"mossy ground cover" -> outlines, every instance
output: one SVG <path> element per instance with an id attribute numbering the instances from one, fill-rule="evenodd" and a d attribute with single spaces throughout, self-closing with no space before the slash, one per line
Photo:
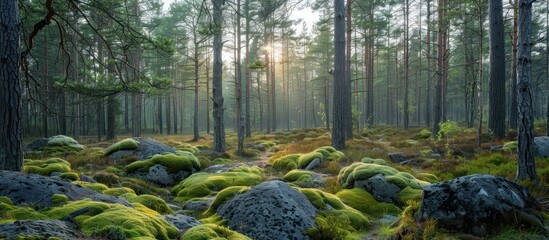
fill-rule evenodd
<path id="1" fill-rule="evenodd" d="M 41 174 L 39 175 L 50 176 L 54 172 L 65 173 L 71 171 L 71 164 L 65 160 L 58 158 L 48 158 L 50 159 L 38 160 L 25 159 L 24 164 L 24 171 L 28 173 Z"/>
<path id="2" fill-rule="evenodd" d="M 177 197 L 173 200 L 180 202 L 183 202 L 193 198 L 198 198 L 212 195 L 228 187 L 235 186 L 250 186 L 259 184 L 262 180 L 263 176 L 263 170 L 257 167 L 237 167 L 239 168 L 232 169 L 226 172 L 209 174 L 210 173 L 196 173 L 187 178 L 171 189 L 172 193 Z"/>
<path id="3" fill-rule="evenodd" d="M 171 153 L 157 154 L 153 156 L 149 159 L 140 161 L 136 161 L 126 166 L 124 170 L 129 173 L 137 171 L 142 171 L 146 172 L 151 167 L 157 164 L 161 165 L 166 167 L 167 171 L 171 173 L 176 173 L 180 171 L 194 172 L 200 169 L 200 163 L 197 157 L 192 153 L 184 151 L 176 151 L 176 153 Z"/>
<path id="4" fill-rule="evenodd" d="M 76 172 L 101 179 L 99 185 L 75 181 L 99 192 L 106 191 L 132 202 L 135 208 L 129 212 L 121 209 L 115 212 L 109 204 L 104 210 L 101 203 L 93 203 L 90 212 L 75 218 L 81 223 L 104 212 L 112 211 L 119 215 L 137 212 L 139 228 L 130 228 L 124 225 L 123 220 L 117 221 L 115 227 L 93 226 L 98 232 L 85 232 L 97 238 L 120 235 L 127 237 L 137 236 L 150 239 L 168 237 L 175 238 L 164 225 L 148 224 L 149 218 L 157 219 L 157 215 L 169 212 L 166 201 L 178 205 L 193 198 L 217 197 L 206 212 L 192 212 L 205 223 L 215 223 L 216 228 L 224 221 L 214 212 L 218 207 L 236 195 L 246 191 L 251 186 L 271 178 L 282 178 L 297 183 L 308 178 L 308 174 L 296 169 L 310 162 L 310 156 L 322 156 L 322 164 L 315 172 L 328 173 L 335 177 L 327 177 L 321 189 L 308 189 L 306 195 L 320 211 L 316 220 L 318 228 L 311 230 L 311 237 L 336 233 L 349 239 L 360 239 L 370 236 L 389 238 L 396 236 L 452 239 L 456 237 L 436 228 L 436 223 L 428 222 L 419 224 L 413 221 L 415 212 L 413 202 L 417 203 L 422 194 L 417 185 L 452 179 L 456 177 L 474 173 L 488 173 L 505 177 L 512 180 L 516 172 L 515 139 L 513 135 L 504 139 L 491 139 L 488 134 L 483 134 L 482 152 L 477 152 L 475 131 L 457 124 L 460 134 L 451 133 L 440 139 L 427 138 L 430 128 L 413 128 L 406 130 L 388 126 L 381 126 L 367 129 L 346 142 L 346 148 L 338 153 L 329 147 L 330 143 L 329 132 L 324 129 L 309 129 L 269 134 L 254 133 L 251 138 L 245 140 L 246 151 L 258 151 L 249 146 L 259 143 L 271 152 L 269 156 L 272 170 L 255 167 L 222 173 L 209 174 L 197 173 L 173 187 L 170 191 L 145 181 L 125 176 L 122 169 L 127 165 L 114 165 L 103 157 L 103 150 L 114 143 L 106 142 L 95 143 L 93 138 L 78 140 L 86 144 L 86 149 L 76 152 L 60 152 L 70 168 L 63 177 L 72 181 Z M 228 131 L 227 154 L 213 154 L 211 148 L 212 136 L 205 134 L 195 143 L 190 135 L 150 136 L 157 140 L 196 157 L 201 169 L 214 164 L 248 162 L 252 159 L 236 155 L 236 134 Z M 389 180 L 400 188 L 399 205 L 378 202 L 365 190 L 354 188 L 348 189 L 349 179 L 356 179 L 372 174 L 361 167 L 355 174 L 350 167 L 356 162 L 378 165 L 376 171 L 387 172 Z M 15 210 L 9 218 L 0 217 L 0 223 L 14 221 L 15 217 L 28 214 L 31 218 L 44 216 L 51 218 L 50 214 L 53 209 L 62 208 L 74 211 L 86 205 L 82 203 L 74 207 L 72 202 L 58 195 L 53 207 L 47 211 L 18 207 L 0 200 L 0 214 Z M 549 180 L 549 162 L 544 159 L 535 159 L 540 183 L 537 187 L 527 183 L 527 188 L 538 198 L 546 197 Z M 518 229 L 503 229 L 501 233 L 486 238 L 501 239 L 527 239 L 519 236 L 539 236 L 539 234 Z M 410 157 L 417 157 L 417 161 L 403 166 L 392 164 L 386 155 L 391 152 L 401 152 Z M 196 236 L 216 237 L 230 239 L 227 228 L 199 229 Z M 354 216 L 349 208 L 369 220 L 364 230 L 347 220 Z M 380 224 L 376 222 L 385 215 L 402 217 L 401 224 Z M 48 155 L 42 153 L 26 156 L 34 160 L 45 161 Z M 493 152 L 487 151 L 493 145 L 504 145 L 503 150 Z M 337 181 L 340 170 L 346 181 Z M 99 219 L 114 218 L 115 214 L 105 215 Z M 430 153 L 440 154 L 441 158 L 431 158 Z M 334 208 L 340 201 L 346 208 Z M 189 165 L 176 163 L 175 169 Z M 149 230 L 150 225 L 161 230 Z M 137 168 L 153 166 L 148 163 Z M 274 159 L 285 159 L 275 164 Z M 37 170 L 48 175 L 48 170 Z M 335 209 L 322 208 L 323 204 Z M 543 213 L 549 221 L 548 213 Z M 352 226 L 352 230 L 342 226 Z"/>

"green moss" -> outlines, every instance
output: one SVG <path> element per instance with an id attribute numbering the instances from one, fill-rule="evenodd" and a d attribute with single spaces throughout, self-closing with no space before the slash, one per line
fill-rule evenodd
<path id="1" fill-rule="evenodd" d="M 380 174 L 387 176 L 393 175 L 399 172 L 399 171 L 391 167 L 386 166 L 377 164 L 371 164 L 358 162 L 346 167 L 341 170 L 338 176 L 338 180 L 340 184 L 343 188 L 352 188 L 355 180 L 362 180 L 367 179 L 375 175 Z"/>
<path id="2" fill-rule="evenodd" d="M 231 163 L 234 162 L 230 159 L 226 158 L 217 158 L 212 161 L 212 162 L 214 165 L 223 164 Z"/>
<path id="3" fill-rule="evenodd" d="M 385 160 L 383 159 L 376 159 L 368 157 L 365 157 L 361 159 L 361 162 L 366 163 L 376 164 L 381 165 L 385 165 L 387 164 Z"/>
<path id="4" fill-rule="evenodd" d="M 429 173 L 420 173 L 416 176 L 417 178 L 417 179 L 432 183 L 438 182 L 439 180 L 437 176 L 433 174 Z"/>
<path id="5" fill-rule="evenodd" d="M 260 183 L 262 178 L 262 170 L 257 167 L 243 167 L 232 169 L 226 172 L 213 174 L 203 173 L 197 173 L 190 176 L 172 188 L 172 193 L 177 196 L 175 201 L 186 201 L 192 198 L 203 197 L 231 186 L 252 186 Z"/>
<path id="6" fill-rule="evenodd" d="M 241 194 L 247 192 L 250 188 L 251 187 L 243 186 L 233 186 L 224 189 L 218 192 L 215 199 L 212 203 L 209 208 L 206 212 L 205 214 L 206 216 L 215 214 L 215 213 L 220 205 L 228 201 L 238 194 Z"/>
<path id="7" fill-rule="evenodd" d="M 59 172 L 63 173 L 71 171 L 70 163 L 62 159 L 58 158 L 52 158 L 44 160 L 31 160 L 25 159 L 24 164 L 24 171 L 28 173 L 41 174 L 39 175 L 50 176 L 54 172 Z"/>
<path id="8" fill-rule="evenodd" d="M 337 193 L 336 195 L 347 204 L 351 207 L 365 214 L 376 217 L 381 217 L 386 214 L 397 216 L 401 210 L 396 206 L 392 204 L 388 203 L 383 203 L 377 202 L 371 194 L 364 190 L 359 188 L 355 188 L 351 189 L 345 189 Z"/>
<path id="9" fill-rule="evenodd" d="M 162 165 L 166 167 L 168 172 L 172 173 L 176 173 L 180 171 L 185 171 L 192 172 L 200 169 L 200 164 L 198 158 L 189 152 L 182 151 L 178 151 L 175 153 L 170 153 L 158 154 L 154 155 L 151 159 L 147 160 L 133 162 L 125 167 L 125 172 L 146 171 L 152 166 L 156 164 Z"/>
<path id="10" fill-rule="evenodd" d="M 432 133 L 431 131 L 424 129 L 420 131 L 418 135 L 419 138 L 426 139 L 431 137 Z"/>
<path id="11" fill-rule="evenodd" d="M 286 171 L 299 168 L 298 167 L 298 159 L 300 158 L 301 154 L 291 154 L 275 159 L 273 162 L 273 169 L 279 171 Z"/>
<path id="12" fill-rule="evenodd" d="M 406 172 L 399 172 L 395 174 L 390 176 L 386 176 L 385 179 L 386 182 L 392 183 L 399 187 L 401 189 L 403 189 L 407 187 L 410 187 L 414 189 L 423 189 L 423 187 L 430 184 L 430 183 L 419 180 L 410 174 Z"/>
<path id="13" fill-rule="evenodd" d="M 343 152 L 339 151 L 335 151 L 335 152 L 330 153 L 326 159 L 326 160 L 340 162 L 344 159 L 345 159 L 345 154 Z"/>
<path id="14" fill-rule="evenodd" d="M 22 220 L 41 220 L 48 219 L 48 217 L 47 216 L 40 213 L 39 213 L 33 209 L 28 207 L 20 207 L 7 212 L 5 213 L 6 217 L 11 219 Z"/>
<path id="15" fill-rule="evenodd" d="M 54 206 L 58 206 L 66 204 L 68 201 L 68 197 L 66 195 L 62 194 L 53 194 L 51 198 L 52 203 Z"/>
<path id="16" fill-rule="evenodd" d="M 110 188 L 104 184 L 98 183 L 92 183 L 81 181 L 74 181 L 73 184 L 82 186 L 83 187 L 91 189 L 98 192 L 102 193 L 106 190 Z"/>
<path id="17" fill-rule="evenodd" d="M 95 236 L 104 234 L 109 232 L 111 226 L 117 226 L 126 238 L 153 239 L 168 239 L 175 238 L 179 231 L 169 223 L 162 219 L 152 216 L 146 214 L 134 209 L 115 204 L 113 207 L 99 214 L 82 221 L 81 229 L 84 233 L 90 236 Z"/>
<path id="18" fill-rule="evenodd" d="M 118 187 L 114 188 L 110 188 L 103 191 L 102 193 L 107 195 L 114 196 L 118 197 L 124 194 L 135 194 L 135 192 L 133 189 L 125 187 Z"/>
<path id="19" fill-rule="evenodd" d="M 298 162 L 298 168 L 302 169 L 307 167 L 313 160 L 318 158 L 321 162 L 324 159 L 322 153 L 318 152 L 311 152 L 309 153 L 303 154 L 299 157 Z"/>
<path id="20" fill-rule="evenodd" d="M 108 235 L 111 230 L 108 226 L 117 226 L 125 238 L 154 239 L 166 239 L 175 238 L 178 232 L 176 228 L 162 219 L 158 218 L 151 214 L 144 213 L 136 209 L 117 204 L 111 204 L 93 201 L 89 199 L 70 202 L 62 206 L 45 209 L 44 214 L 49 217 L 56 219 L 61 219 L 78 210 L 89 207 L 88 211 L 78 216 L 74 219 L 76 223 L 80 227 L 83 232 L 89 236 L 103 236 Z"/>
<path id="21" fill-rule="evenodd" d="M 282 178 L 286 180 L 286 181 L 291 182 L 299 186 L 303 186 L 307 184 L 312 176 L 312 173 L 308 171 L 301 170 L 297 170 L 297 169 L 289 172 Z"/>
<path id="22" fill-rule="evenodd" d="M 132 204 L 139 203 L 161 214 L 172 214 L 173 210 L 169 207 L 168 206 L 164 200 L 158 197 L 151 195 L 145 194 L 143 195 L 136 196 L 134 197 L 130 197 L 129 200 Z"/>
<path id="23" fill-rule="evenodd" d="M 399 195 L 399 199 L 401 203 L 405 203 L 409 201 L 421 201 L 423 190 L 419 189 L 415 189 L 408 186 L 406 187 L 400 191 Z"/>
<path id="24" fill-rule="evenodd" d="M 48 146 L 68 146 L 79 145 L 79 143 L 77 141 L 70 137 L 62 135 L 57 135 L 59 136 L 54 136 L 49 138 L 48 142 Z"/>
<path id="25" fill-rule="evenodd" d="M 13 203 L 11 199 L 6 196 L 0 196 L 0 203 L 4 203 L 9 205 L 13 205 Z"/>
<path id="26" fill-rule="evenodd" d="M 138 160 L 126 166 L 124 169 L 126 172 L 130 173 L 138 171 L 149 171 L 147 170 L 155 164 L 152 161 L 148 160 Z"/>
<path id="27" fill-rule="evenodd" d="M 512 142 L 508 142 L 504 144 L 502 150 L 510 151 L 513 152 L 517 151 L 518 147 L 518 141 L 510 141 Z"/>
<path id="28" fill-rule="evenodd" d="M 0 203 L 0 216 L 4 216 L 2 215 L 9 211 L 16 209 L 18 207 L 13 206 L 12 204 L 8 204 L 1 202 Z"/>
<path id="29" fill-rule="evenodd" d="M 111 185 L 119 183 L 119 176 L 113 173 L 105 171 L 100 171 L 102 172 L 97 172 L 93 177 L 93 179 L 100 183 L 105 184 L 110 186 Z"/>
<path id="30" fill-rule="evenodd" d="M 352 229 L 347 228 L 347 230 L 357 230 L 366 228 L 369 224 L 369 220 L 364 214 L 357 210 L 343 203 L 339 197 L 335 195 L 328 193 L 322 191 L 317 189 L 302 188 L 297 190 L 302 192 L 313 205 L 316 208 L 321 211 L 322 214 L 327 217 L 335 217 L 340 220 L 348 223 L 354 228 Z"/>
<path id="31" fill-rule="evenodd" d="M 220 239 L 233 240 L 247 240 L 251 239 L 239 233 L 231 230 L 227 228 L 213 224 L 204 224 L 202 225 L 196 226 L 192 228 L 185 232 L 181 238 L 181 240 L 204 240 L 217 239 L 222 240 Z"/>
<path id="32" fill-rule="evenodd" d="M 74 172 L 64 172 L 66 173 L 62 173 L 60 176 L 61 179 L 64 179 L 72 181 L 78 181 L 80 178 L 78 174 Z"/>
<path id="33" fill-rule="evenodd" d="M 140 144 L 141 143 L 131 138 L 127 138 L 114 144 L 108 148 L 105 152 L 105 156 L 109 155 L 117 151 L 122 150 L 134 150 L 138 148 Z"/>
<path id="34" fill-rule="evenodd" d="M 141 179 L 121 177 L 119 182 L 122 186 L 130 188 L 134 190 L 136 194 L 140 194 L 138 195 L 144 194 L 159 195 L 161 196 L 170 195 L 170 191 L 164 188 L 157 187 L 146 181 Z"/>

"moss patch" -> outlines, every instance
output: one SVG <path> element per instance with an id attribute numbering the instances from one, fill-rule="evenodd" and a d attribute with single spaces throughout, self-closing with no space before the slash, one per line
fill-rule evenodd
<path id="1" fill-rule="evenodd" d="M 420 131 L 418 135 L 419 138 L 426 139 L 430 138 L 432 134 L 432 132 L 428 130 L 424 129 Z"/>
<path id="2" fill-rule="evenodd" d="M 139 203 L 161 214 L 170 214 L 174 213 L 172 209 L 168 206 L 164 200 L 158 197 L 151 195 L 145 194 L 143 195 L 129 197 L 128 200 L 131 204 Z"/>
<path id="3" fill-rule="evenodd" d="M 249 240 L 251 239 L 239 233 L 231 230 L 227 228 L 213 224 L 205 224 L 203 225 L 196 226 L 192 228 L 185 232 L 181 238 L 181 240 L 204 240 L 217 239 L 238 240 Z"/>
<path id="4" fill-rule="evenodd" d="M 133 208 L 126 207 L 119 204 L 112 204 L 97 202 L 88 199 L 71 202 L 59 207 L 55 207 L 45 210 L 44 214 L 50 218 L 59 219 L 63 218 L 76 211 L 87 207 L 88 211 L 74 218 L 74 220 L 83 232 L 89 236 L 107 236 L 113 233 L 113 228 L 126 238 L 153 239 L 171 239 L 177 236 L 178 230 L 170 224 L 164 220 L 156 217 L 154 215 L 145 213 Z"/>
<path id="5" fill-rule="evenodd" d="M 382 217 L 386 214 L 397 216 L 401 210 L 396 206 L 392 204 L 388 203 L 383 203 L 377 202 L 371 194 L 364 190 L 359 188 L 355 188 L 353 189 L 345 189 L 337 193 L 336 195 L 347 204 L 351 207 L 361 212 L 370 216 L 377 217 Z"/>
<path id="6" fill-rule="evenodd" d="M 24 169 L 23 167 L 24 172 L 37 174 L 46 176 L 50 176 L 54 172 L 59 172 L 63 173 L 71 171 L 70 163 L 60 158 L 52 158 L 44 160 L 35 160 L 25 159 L 24 162 Z"/>
<path id="7" fill-rule="evenodd" d="M 207 196 L 231 186 L 250 186 L 258 184 L 261 182 L 263 171 L 257 167 L 248 167 L 244 166 L 238 168 L 232 169 L 227 172 L 213 174 L 203 173 L 197 173 L 190 176 L 172 188 L 172 193 L 178 196 L 173 200 L 183 202 L 193 198 L 202 197 Z"/>
<path id="8" fill-rule="evenodd" d="M 324 217 L 334 217 L 343 222 L 348 222 L 353 228 L 346 228 L 346 230 L 356 230 L 365 229 L 369 225 L 369 221 L 367 217 L 361 212 L 343 203 L 339 197 L 335 195 L 328 193 L 322 191 L 317 189 L 303 188 L 297 190 L 302 192 L 315 207 L 316 208 L 321 211 Z"/>
<path id="9" fill-rule="evenodd" d="M 59 177 L 62 179 L 73 181 L 77 181 L 81 179 L 80 178 L 78 174 L 74 172 L 64 172 L 66 173 L 62 173 Z"/>
<path id="10" fill-rule="evenodd" d="M 140 144 L 141 143 L 131 138 L 127 138 L 112 145 L 107 149 L 105 151 L 105 156 L 109 155 L 117 151 L 124 150 L 134 150 L 138 148 Z"/>
<path id="11" fill-rule="evenodd" d="M 198 159 L 192 153 L 183 151 L 178 151 L 175 153 L 170 153 L 158 154 L 154 155 L 151 159 L 133 162 L 125 167 L 125 172 L 146 171 L 152 166 L 158 164 L 162 165 L 166 167 L 168 172 L 172 173 L 176 173 L 180 171 L 184 171 L 193 172 L 200 169 L 200 163 Z"/>
<path id="12" fill-rule="evenodd" d="M 230 200 L 235 196 L 246 192 L 251 188 L 247 186 L 232 186 L 227 188 L 226 188 L 218 192 L 215 199 L 212 203 L 209 208 L 205 213 L 204 215 L 206 216 L 210 216 L 216 213 L 217 210 L 219 206 L 226 202 Z"/>
<path id="13" fill-rule="evenodd" d="M 273 169 L 279 171 L 286 171 L 296 169 L 298 168 L 298 159 L 300 158 L 301 154 L 291 154 L 275 159 L 273 162 Z"/>
<path id="14" fill-rule="evenodd" d="M 376 159 L 368 157 L 363 157 L 365 158 L 362 158 L 360 162 L 367 163 L 382 165 L 386 165 L 388 163 L 383 159 Z"/>
<path id="15" fill-rule="evenodd" d="M 135 192 L 133 189 L 125 187 L 118 187 L 114 188 L 110 188 L 103 191 L 102 193 L 107 195 L 114 196 L 118 197 L 125 194 L 135 194 Z"/>

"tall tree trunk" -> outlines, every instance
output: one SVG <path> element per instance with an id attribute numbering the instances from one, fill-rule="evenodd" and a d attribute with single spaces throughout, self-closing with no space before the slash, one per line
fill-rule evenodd
<path id="1" fill-rule="evenodd" d="M 531 27 L 532 5 L 535 0 L 519 0 L 518 43 L 518 63 L 517 67 L 518 77 L 518 120 L 519 124 L 518 135 L 518 164 L 516 180 L 529 179 L 536 183 L 538 182 L 535 166 L 534 155 L 534 134 L 533 130 L 534 120 L 531 93 L 531 67 L 532 63 L 531 54 L 532 40 L 531 42 L 532 31 Z"/>
<path id="2" fill-rule="evenodd" d="M 171 92 L 169 92 L 166 94 L 165 105 L 166 131 L 166 132 L 169 136 L 171 133 L 171 125 L 172 127 L 171 118 L 171 101 L 172 95 L 171 90 L 167 90 Z"/>
<path id="3" fill-rule="evenodd" d="M 517 55 L 518 47 L 517 49 L 518 26 L 518 8 L 516 0 L 509 1 L 511 2 L 513 9 L 513 19 L 512 42 L 512 59 L 510 83 L 510 95 L 509 93 L 510 98 L 509 103 L 510 103 L 509 114 L 509 129 L 517 129 L 518 119 L 518 115 L 517 110 L 518 112 L 517 95 Z"/>
<path id="4" fill-rule="evenodd" d="M 347 26 L 346 33 L 346 58 L 345 62 L 346 92 L 345 97 L 347 110 L 346 108 L 346 139 L 352 139 L 353 137 L 352 100 L 352 92 L 351 90 L 352 86 L 351 81 L 352 83 L 351 76 L 352 76 L 351 71 L 351 55 L 352 36 L 351 38 L 352 30 L 352 8 L 353 0 L 347 0 L 346 13 L 346 28 Z"/>
<path id="5" fill-rule="evenodd" d="M 236 64 L 235 68 L 236 90 L 236 109 L 237 131 L 238 140 L 237 149 L 237 153 L 242 154 L 244 150 L 244 142 L 245 124 L 243 111 L 242 106 L 242 93 L 241 58 L 241 36 L 240 11 L 241 7 L 240 0 L 237 0 L 236 29 Z"/>
<path id="6" fill-rule="evenodd" d="M 432 29 L 431 14 L 431 0 L 427 0 L 427 23 L 426 56 L 426 73 L 427 71 L 426 78 L 426 90 L 425 113 L 425 124 L 430 127 L 431 123 L 431 118 L 432 114 L 431 105 L 431 92 L 432 84 L 431 86 L 432 81 L 431 64 L 432 59 L 431 54 L 431 43 L 432 37 L 431 33 Z"/>
<path id="7" fill-rule="evenodd" d="M 481 0 L 477 2 L 477 8 L 479 29 L 479 37 L 480 41 L 478 63 L 478 81 L 477 85 L 478 87 L 477 94 L 479 123 L 477 131 L 477 147 L 479 154 L 481 150 L 482 136 L 483 114 L 483 83 L 482 85 L 483 79 L 483 68 L 484 40 L 483 42 L 484 34 L 484 24 L 483 11 L 484 7 Z"/>
<path id="8" fill-rule="evenodd" d="M 346 103 L 344 94 L 346 93 L 345 86 L 346 88 L 345 79 L 345 13 L 344 0 L 334 0 L 334 69 L 333 73 L 334 77 L 333 108 L 333 117 L 332 140 L 332 146 L 337 149 L 340 150 L 345 148 L 345 115 Z"/>
<path id="9" fill-rule="evenodd" d="M 409 104 L 408 100 L 409 96 L 409 38 L 409 5 L 408 0 L 405 0 L 404 13 L 404 99 L 403 104 L 404 102 L 404 108 L 403 125 L 406 130 L 409 126 Z"/>
<path id="10" fill-rule="evenodd" d="M 446 0 L 438 0 L 438 34 L 437 41 L 438 45 L 437 58 L 437 78 L 435 94 L 434 113 L 434 121 L 432 135 L 434 139 L 437 135 L 440 128 L 439 124 L 442 122 L 443 116 L 443 81 L 445 69 L 444 68 L 444 61 L 446 49 L 446 30 L 445 8 Z"/>
<path id="11" fill-rule="evenodd" d="M 489 0 L 489 10 L 490 52 L 489 85 L 489 118 L 488 127 L 495 137 L 502 138 L 505 136 L 505 119 L 506 115 L 505 100 L 505 53 L 504 38 L 503 13 L 502 0 Z"/>
<path id="12" fill-rule="evenodd" d="M 48 60 L 48 41 L 46 32 L 44 32 L 44 66 L 44 93 L 43 91 L 44 96 L 42 102 L 43 100 L 42 106 L 43 104 L 43 119 L 42 123 L 43 127 L 43 135 L 46 139 L 47 138 L 49 137 L 48 128 L 49 107 L 49 94 L 50 96 L 49 89 L 50 81 L 49 76 L 48 69 L 49 71 Z"/>
<path id="13" fill-rule="evenodd" d="M 196 33 L 192 33 L 194 34 L 194 40 L 195 44 L 194 49 L 194 56 L 193 54 L 194 62 L 194 101 L 193 122 L 193 137 L 192 141 L 198 141 L 199 139 L 199 131 L 198 127 L 199 123 L 199 62 L 198 58 L 199 56 L 198 45 L 196 39 Z"/>
<path id="14" fill-rule="evenodd" d="M 164 129 L 163 122 L 163 116 L 162 112 L 163 104 L 162 97 L 160 94 L 157 98 L 157 119 L 156 123 L 158 128 L 157 134 L 163 134 L 163 127 Z"/>
<path id="15" fill-rule="evenodd" d="M 270 113 L 271 117 L 271 128 L 270 132 L 275 132 L 277 128 L 276 111 L 276 100 L 275 67 L 276 67 L 275 58 L 274 36 L 275 35 L 274 30 L 274 24 L 272 24 L 270 34 L 270 41 L 271 55 L 270 53 L 271 60 L 270 69 L 271 79 L 270 77 L 271 83 L 271 90 L 270 94 L 271 98 L 271 109 Z"/>
<path id="16" fill-rule="evenodd" d="M 210 70 L 209 66 L 210 62 L 210 55 L 208 51 L 206 58 L 206 63 L 205 67 L 206 75 L 206 130 L 207 134 L 210 134 L 211 115 L 210 108 Z"/>
<path id="17" fill-rule="evenodd" d="M 0 7 L 0 45 L 0 57 L 2 64 L 0 64 L 0 107 L 0 135 L 3 139 L 0 142 L 0 170 L 22 171 L 23 163 L 23 141 L 21 111 L 22 107 L 22 88 L 20 78 L 20 48 L 19 44 L 20 30 L 20 24 L 18 8 L 18 1 L 9 0 L 3 1 Z"/>
<path id="18" fill-rule="evenodd" d="M 213 6 L 213 26 L 214 30 L 213 43 L 213 50 L 214 54 L 213 59 L 213 84 L 212 88 L 213 102 L 214 134 L 214 150 L 220 153 L 226 151 L 225 137 L 224 114 L 224 106 L 223 108 L 224 101 L 222 89 L 222 50 L 223 46 L 222 37 L 223 31 L 222 20 L 222 11 L 224 0 L 212 0 Z"/>
<path id="19" fill-rule="evenodd" d="M 546 69 L 547 85 L 549 89 L 549 49 L 546 49 Z M 546 120 L 546 136 L 549 136 L 549 98 L 547 99 Z M 549 1 L 546 1 L 546 26 L 549 26 Z M 546 48 L 549 48 L 549 31 L 546 31 Z"/>
<path id="20" fill-rule="evenodd" d="M 245 65 L 246 69 L 245 73 L 246 83 L 245 106 L 245 125 L 246 137 L 251 137 L 251 113 L 250 109 L 251 109 L 250 105 L 251 85 L 251 71 L 248 67 L 250 64 L 250 30 L 251 32 L 250 25 L 251 18 L 250 13 L 250 0 L 245 0 L 245 18 L 246 16 L 245 25 L 245 52 L 246 50 L 245 59 Z"/>
<path id="21" fill-rule="evenodd" d="M 110 140 L 115 139 L 115 131 L 116 127 L 115 114 L 115 105 L 116 99 L 115 95 L 109 95 L 107 99 L 107 131 L 106 140 Z"/>

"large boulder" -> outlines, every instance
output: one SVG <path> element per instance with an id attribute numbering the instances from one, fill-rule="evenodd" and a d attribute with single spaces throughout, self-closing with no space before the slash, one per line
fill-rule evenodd
<path id="1" fill-rule="evenodd" d="M 316 216 L 316 209 L 307 199 L 303 194 L 282 181 L 268 181 L 253 187 L 248 191 L 242 194 L 236 196 L 219 207 L 217 213 L 227 220 L 228 227 L 243 234 L 254 239 L 276 239 L 280 240 L 293 239 L 309 239 L 303 232 L 315 226 L 314 220 Z"/>
<path id="2" fill-rule="evenodd" d="M 391 167 L 383 165 L 372 163 L 357 162 L 342 169 L 338 176 L 338 180 L 341 186 L 348 189 L 357 188 L 363 189 L 370 193 L 378 202 L 384 202 L 402 206 L 407 201 L 421 198 L 422 191 L 423 187 L 431 183 L 418 179 L 406 172 L 401 172 Z"/>
<path id="3" fill-rule="evenodd" d="M 200 169 L 200 162 L 191 152 L 177 151 L 174 153 L 157 154 L 146 160 L 138 160 L 128 165 L 123 169 L 127 172 L 128 176 L 143 179 L 163 185 L 173 185 L 181 181 Z"/>
<path id="4" fill-rule="evenodd" d="M 445 182 L 436 183 L 425 187 L 420 210 L 418 216 L 420 221 L 431 219 L 437 220 L 437 226 L 453 231 L 481 236 L 485 235 L 496 230 L 501 226 L 512 225 L 523 227 L 539 227 L 543 230 L 543 221 L 538 211 L 539 205 L 536 199 L 530 195 L 524 187 L 500 177 L 488 175 L 475 174 L 458 178 Z"/>
<path id="5" fill-rule="evenodd" d="M 85 239 L 85 236 L 71 223 L 66 221 L 56 220 L 19 220 L 14 222 L 8 223 L 0 224 L 0 239 L 17 239 L 18 236 L 41 236 L 45 239 L 52 237 L 56 237 L 62 239 Z"/>
<path id="6" fill-rule="evenodd" d="M 77 141 L 70 137 L 63 135 L 53 136 L 48 138 L 44 138 L 36 140 L 27 145 L 25 149 L 27 153 L 32 153 L 41 152 L 50 155 L 50 154 L 54 155 L 65 154 L 71 153 L 78 152 L 84 149 L 84 146 L 80 145 Z"/>
<path id="7" fill-rule="evenodd" d="M 15 205 L 24 204 L 35 206 L 46 207 L 52 206 L 52 196 L 55 194 L 65 194 L 69 200 L 78 200 L 88 198 L 97 201 L 111 203 L 119 203 L 128 206 L 132 206 L 128 202 L 122 199 L 102 194 L 87 188 L 76 185 L 69 182 L 48 177 L 32 174 L 27 174 L 19 172 L 6 171 L 0 170 L 0 196 L 6 196 L 11 199 Z"/>
<path id="8" fill-rule="evenodd" d="M 537 157 L 549 157 L 549 137 L 547 136 L 541 136 L 539 137 L 534 137 L 534 149 L 535 147 L 534 155 Z"/>
<path id="9" fill-rule="evenodd" d="M 123 159 L 132 156 L 137 160 L 141 160 L 146 159 L 152 156 L 157 154 L 170 153 L 174 153 L 177 151 L 175 149 L 165 144 L 159 142 L 150 138 L 143 138 L 135 137 L 137 138 L 123 140 L 112 145 L 109 148 L 105 149 L 106 155 L 108 155 L 110 159 L 116 160 Z M 137 146 L 131 141 L 132 140 L 138 143 Z"/>

